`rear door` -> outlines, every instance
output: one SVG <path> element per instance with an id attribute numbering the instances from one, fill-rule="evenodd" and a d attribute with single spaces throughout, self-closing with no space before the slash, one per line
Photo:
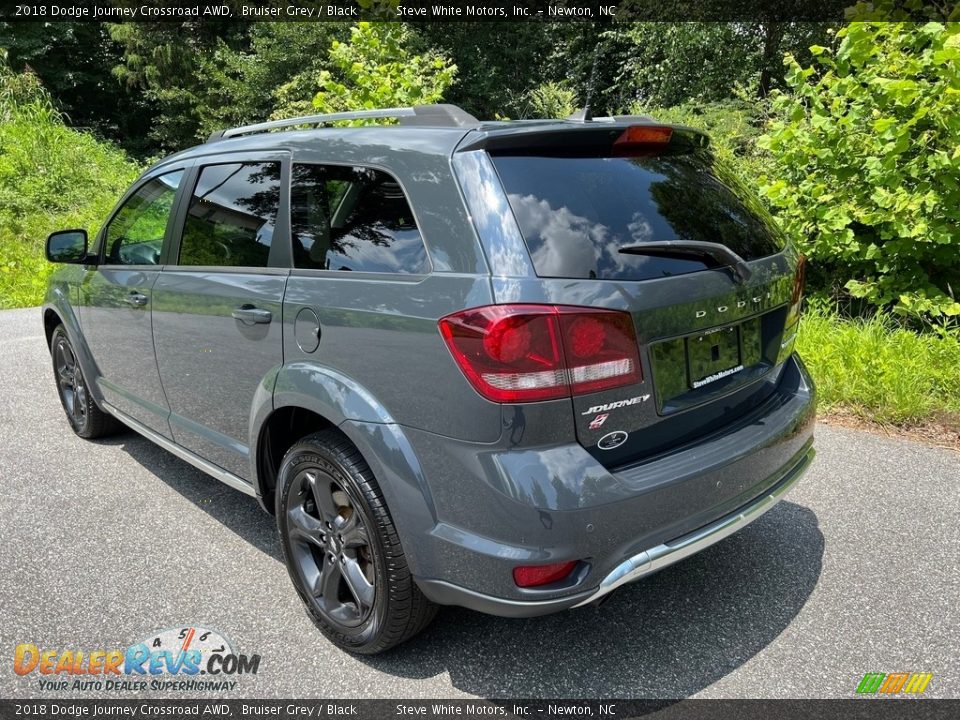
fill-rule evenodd
<path id="1" fill-rule="evenodd" d="M 153 349 L 152 318 L 154 284 L 159 274 L 165 236 L 172 221 L 177 191 L 185 175 L 185 169 L 175 169 L 151 177 L 141 182 L 124 200 L 108 222 L 100 236 L 100 261 L 95 271 L 87 275 L 80 289 L 81 317 L 85 339 L 99 370 L 98 385 L 106 401 L 132 418 L 166 437 L 171 436 L 167 418 L 169 410 L 160 380 Z"/>
<path id="2" fill-rule="evenodd" d="M 274 371 L 282 365 L 282 300 L 290 265 L 286 210 L 288 204 L 284 174 L 290 172 L 285 152 L 205 157 L 192 172 L 169 262 L 154 285 L 154 339 L 159 370 L 171 409 L 170 424 L 175 442 L 247 481 L 251 479 L 248 430 L 254 397 L 259 391 L 271 393 Z"/>
<path id="3" fill-rule="evenodd" d="M 656 142 L 623 143 L 630 128 L 616 127 L 611 129 L 570 131 L 491 143 L 488 154 L 518 226 L 537 279 L 520 294 L 527 302 L 538 295 L 550 303 L 620 309 L 632 314 L 641 352 L 643 380 L 634 386 L 572 397 L 578 439 L 607 467 L 647 457 L 722 428 L 764 401 L 775 387 L 778 366 L 793 348 L 785 328 L 796 320 L 790 303 L 797 259 L 764 211 L 704 146 L 699 136 L 679 129 L 645 135 Z M 704 254 L 702 248 L 715 246 L 733 251 L 744 262 L 734 267 L 722 253 Z"/>

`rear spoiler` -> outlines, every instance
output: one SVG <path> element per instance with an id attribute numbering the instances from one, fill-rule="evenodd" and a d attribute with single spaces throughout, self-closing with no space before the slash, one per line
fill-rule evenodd
<path id="1" fill-rule="evenodd" d="M 674 147 L 705 148 L 709 146 L 709 137 L 702 131 L 688 126 L 659 123 L 647 116 L 620 116 L 608 118 L 598 118 L 585 122 L 573 120 L 544 123 L 540 122 L 509 124 L 468 132 L 458 146 L 456 152 L 483 150 L 494 152 L 526 151 L 533 153 L 559 150 L 572 155 L 596 153 L 603 156 L 629 127 L 669 128 L 671 132 L 670 145 Z"/>

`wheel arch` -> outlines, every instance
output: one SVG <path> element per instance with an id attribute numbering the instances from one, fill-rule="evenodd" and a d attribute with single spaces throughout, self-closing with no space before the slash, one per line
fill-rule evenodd
<path id="1" fill-rule="evenodd" d="M 47 347 L 51 350 L 52 336 L 57 326 L 62 325 L 73 348 L 87 382 L 88 389 L 93 396 L 95 401 L 99 404 L 103 398 L 97 381 L 100 376 L 100 372 L 86 343 L 77 317 L 71 305 L 61 298 L 61 302 L 44 304 L 42 308 L 42 316 Z"/>
<path id="2" fill-rule="evenodd" d="M 431 531 L 437 521 L 428 483 L 415 450 L 403 430 L 376 399 L 350 378 L 330 369 L 302 363 L 280 368 L 275 382 L 271 405 L 254 411 L 251 435 L 252 458 L 257 496 L 264 509 L 274 514 L 277 476 L 283 456 L 292 445 L 305 436 L 333 426 L 343 433 L 358 450 L 373 472 L 412 566 L 416 568 L 416 533 Z"/>

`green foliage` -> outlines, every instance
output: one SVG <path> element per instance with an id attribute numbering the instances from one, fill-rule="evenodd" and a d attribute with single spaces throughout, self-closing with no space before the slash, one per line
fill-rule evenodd
<path id="1" fill-rule="evenodd" d="M 349 25 L 345 23 L 319 22 L 267 22 L 253 25 L 250 30 L 248 47 L 237 49 L 221 40 L 213 52 L 203 56 L 201 62 L 206 85 L 205 100 L 198 108 L 199 134 L 204 137 L 215 130 L 268 120 L 278 105 L 283 105 L 287 112 L 294 109 L 308 112 L 312 109 L 310 103 L 316 91 L 316 79 L 321 70 L 329 66 L 328 51 L 333 40 L 343 40 L 349 35 Z"/>
<path id="2" fill-rule="evenodd" d="M 654 106 L 670 107 L 694 101 L 711 103 L 731 98 L 738 87 L 747 87 L 753 96 L 763 96 L 782 83 L 782 55 L 787 50 L 804 59 L 808 46 L 823 39 L 829 27 L 823 23 L 740 22 L 736 23 L 696 22 L 642 22 L 628 24 L 604 34 L 608 41 L 628 42 L 628 47 L 622 53 L 619 71 L 613 80 L 622 93 L 629 90 L 632 96 L 629 101 Z"/>
<path id="3" fill-rule="evenodd" d="M 433 51 L 414 53 L 410 49 L 411 34 L 403 24 L 361 22 L 351 28 L 349 42 L 334 41 L 329 50 L 330 69 L 321 70 L 316 82 L 320 89 L 313 98 L 313 108 L 321 112 L 331 112 L 392 107 L 435 103 L 441 99 L 445 90 L 453 83 L 457 68 L 445 56 Z"/>
<path id="4" fill-rule="evenodd" d="M 529 116 L 528 95 L 534 89 L 549 81 L 569 81 L 574 77 L 570 65 L 575 49 L 570 42 L 570 38 L 580 38 L 575 23 L 494 22 L 457 22 L 419 23 L 410 26 L 415 36 L 410 46 L 417 52 L 435 50 L 449 57 L 457 67 L 457 82 L 443 95 L 446 101 L 457 105 L 481 119 Z M 582 85 L 573 80 L 568 86 L 582 90 Z M 592 32 L 594 42 L 598 33 Z"/>
<path id="5" fill-rule="evenodd" d="M 143 139 L 153 112 L 146 100 L 122 85 L 112 74 L 113 66 L 122 61 L 122 48 L 110 38 L 105 25 L 95 22 L 0 22 L 0 46 L 8 50 L 7 62 L 12 70 L 21 72 L 27 68 L 38 77 L 52 97 L 56 106 L 68 119 L 71 126 L 92 129 L 99 135 L 118 141 L 128 148 L 143 149 Z"/>
<path id="6" fill-rule="evenodd" d="M 756 178 L 765 173 L 770 163 L 769 155 L 758 147 L 757 142 L 763 131 L 769 110 L 767 101 L 748 98 L 745 93 L 740 93 L 740 97 L 722 102 L 704 103 L 690 102 L 667 108 L 656 108 L 638 105 L 631 108 L 632 114 L 650 114 L 659 121 L 685 125 L 705 131 L 710 136 L 711 148 L 746 185 L 755 186 Z"/>
<path id="7" fill-rule="evenodd" d="M 42 298 L 46 279 L 53 266 L 43 258 L 43 245 L 47 234 L 57 229 L 82 228 L 95 233 L 106 214 L 137 173 L 137 168 L 123 153 L 87 134 L 67 128 L 37 78 L 30 73 L 13 73 L 0 61 L 0 308 L 38 304 Z"/>
<path id="8" fill-rule="evenodd" d="M 246 45 L 248 29 L 246 24 L 227 20 L 197 20 L 182 22 L 128 22 L 107 25 L 111 38 L 123 48 L 123 62 L 114 67 L 113 72 L 123 85 L 143 98 L 156 112 L 147 132 L 154 148 L 166 153 L 186 148 L 204 139 L 204 122 L 210 110 L 231 102 L 217 91 L 217 87 L 204 72 L 212 55 L 220 47 L 239 49 Z"/>
<path id="9" fill-rule="evenodd" d="M 884 423 L 907 424 L 935 418 L 942 413 L 960 413 L 960 336 L 953 334 L 918 333 L 899 327 L 890 317 L 876 316 L 870 319 L 843 320 L 828 312 L 815 311 L 806 313 L 801 322 L 797 348 L 810 369 L 817 386 L 821 408 L 828 411 L 841 408 L 852 411 L 868 420 Z"/>
<path id="10" fill-rule="evenodd" d="M 760 145 L 772 153 L 773 163 L 762 190 L 784 226 L 813 261 L 822 278 L 843 278 L 845 291 L 869 305 L 926 320 L 960 316 L 956 293 L 960 278 L 960 181 L 960 26 L 931 23 L 853 23 L 838 32 L 836 48 L 813 47 L 817 65 L 803 68 L 793 57 L 787 57 L 787 79 L 793 93 L 779 96 L 774 103 L 776 116 Z"/>
<path id="11" fill-rule="evenodd" d="M 531 118 L 566 118 L 577 110 L 577 100 L 576 93 L 565 84 L 561 82 L 548 81 L 529 91 L 525 97 L 527 104 L 523 116 Z"/>

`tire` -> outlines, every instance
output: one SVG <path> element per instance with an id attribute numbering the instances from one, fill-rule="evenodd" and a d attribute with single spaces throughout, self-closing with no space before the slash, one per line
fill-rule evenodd
<path id="1" fill-rule="evenodd" d="M 89 390 L 89 385 L 84 377 L 73 347 L 62 324 L 56 327 L 52 335 L 50 347 L 55 380 L 60 400 L 71 428 L 79 436 L 86 439 L 95 439 L 116 433 L 121 427 L 119 421 L 99 408 Z"/>
<path id="2" fill-rule="evenodd" d="M 424 597 L 411 576 L 395 527 L 373 474 L 359 452 L 341 432 L 330 429 L 303 438 L 286 452 L 279 471 L 276 509 L 281 546 L 290 577 L 312 620 L 329 640 L 348 652 L 367 655 L 379 653 L 404 642 L 424 629 L 434 617 L 438 608 Z"/>

